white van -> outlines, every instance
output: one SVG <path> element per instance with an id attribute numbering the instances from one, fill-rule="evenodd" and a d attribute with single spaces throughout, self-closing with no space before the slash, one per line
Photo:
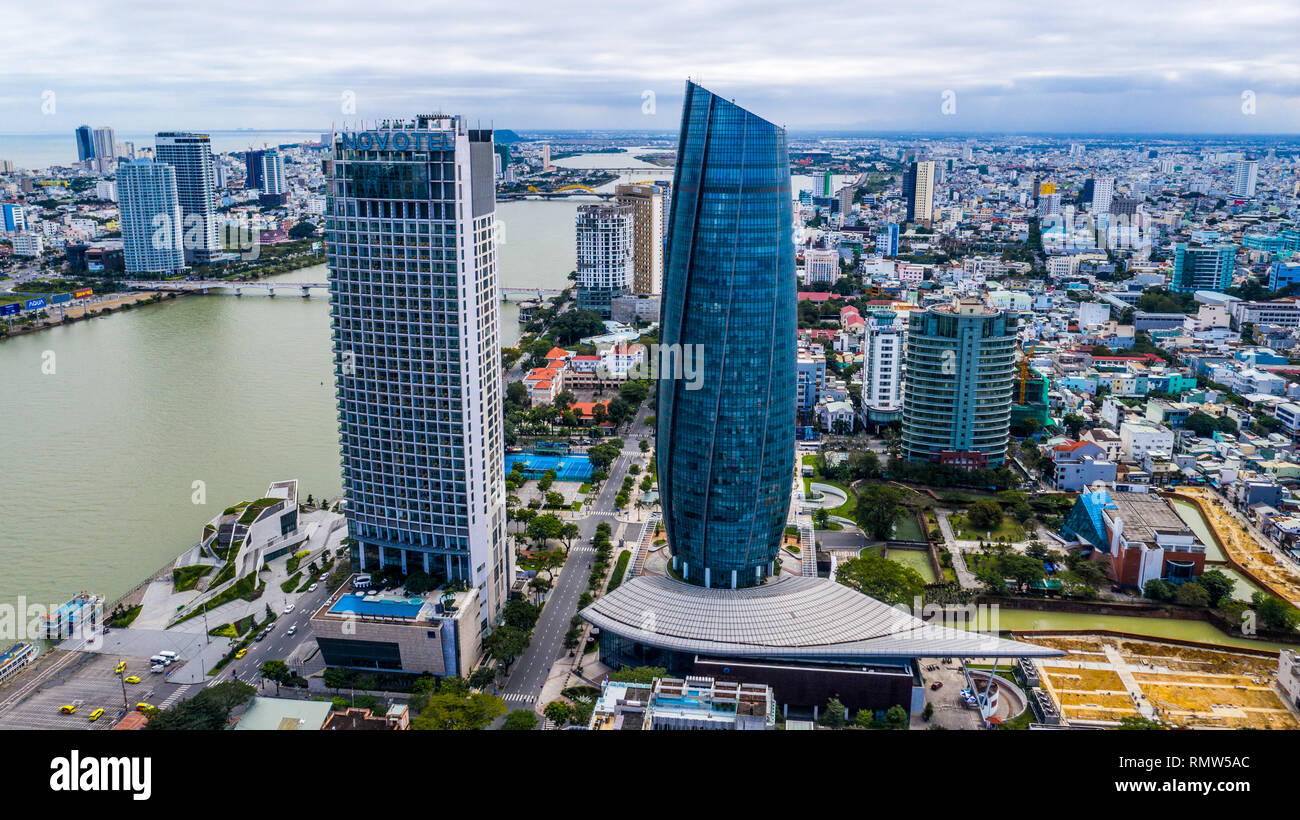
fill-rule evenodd
<path id="1" fill-rule="evenodd" d="M 159 657 L 166 659 L 167 663 L 172 663 L 178 660 L 178 656 L 176 652 L 169 650 L 159 652 Z"/>

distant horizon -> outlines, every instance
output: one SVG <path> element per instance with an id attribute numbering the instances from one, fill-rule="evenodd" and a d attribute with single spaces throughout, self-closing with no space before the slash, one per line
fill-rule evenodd
<path id="1" fill-rule="evenodd" d="M 890 129 L 797 127 L 783 126 L 790 137 L 809 136 L 870 137 L 909 136 L 976 137 L 1126 138 L 1131 137 L 1204 140 L 1219 139 L 1248 141 L 1286 139 L 1300 140 L 1300 132 L 1130 131 L 1020 130 L 950 130 L 915 128 Z M 73 137 L 76 128 L 82 125 L 113 127 L 117 136 L 151 136 L 164 131 L 182 131 L 211 134 L 324 134 L 330 127 L 209 128 L 178 126 L 167 126 L 156 129 L 119 129 L 108 123 L 80 123 L 72 129 L 30 132 L 0 131 L 0 137 Z M 493 126 L 493 131 L 510 131 L 517 134 L 565 135 L 600 134 L 636 136 L 644 135 L 677 136 L 677 130 L 639 129 L 611 127 L 553 128 L 514 126 Z"/>

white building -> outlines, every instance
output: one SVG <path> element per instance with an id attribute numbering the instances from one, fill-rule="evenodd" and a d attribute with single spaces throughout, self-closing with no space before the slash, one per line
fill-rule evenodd
<path id="1" fill-rule="evenodd" d="M 600 204 L 579 206 L 576 217 L 577 303 L 579 309 L 596 311 L 605 319 L 611 318 L 611 299 L 631 292 L 635 275 L 635 207 L 631 205 Z"/>
<path id="2" fill-rule="evenodd" d="M 41 234 L 33 232 L 23 232 L 13 235 L 12 240 L 14 255 L 22 257 L 38 257 L 44 252 L 44 240 Z"/>
<path id="3" fill-rule="evenodd" d="M 862 389 L 861 400 L 868 420 L 886 420 L 887 416 L 902 412 L 903 364 L 907 324 L 907 316 L 891 310 L 869 310 L 865 318 L 863 346 Z"/>
<path id="4" fill-rule="evenodd" d="M 810 285 L 819 283 L 834 284 L 838 279 L 840 274 L 838 250 L 833 248 L 810 248 L 804 250 L 805 274 L 805 282 Z"/>
<path id="5" fill-rule="evenodd" d="M 1232 194 L 1237 197 L 1255 197 L 1258 173 L 1258 162 L 1254 160 L 1239 159 L 1234 164 L 1234 171 L 1232 189 Z"/>
<path id="6" fill-rule="evenodd" d="M 1174 434 L 1168 427 L 1143 421 L 1125 421 L 1120 424 L 1121 451 L 1125 459 L 1132 461 L 1139 461 L 1149 453 L 1162 453 L 1167 455 L 1173 452 L 1174 442 Z"/>

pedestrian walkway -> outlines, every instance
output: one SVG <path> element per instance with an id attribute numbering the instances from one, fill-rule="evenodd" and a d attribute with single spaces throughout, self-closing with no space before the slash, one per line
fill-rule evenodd
<path id="1" fill-rule="evenodd" d="M 178 687 L 157 707 L 164 710 L 168 708 L 174 703 L 185 696 L 192 687 L 192 684 L 186 684 Z"/>
<path id="2" fill-rule="evenodd" d="M 508 703 L 532 704 L 536 702 L 536 696 L 530 693 L 507 693 L 499 696 L 500 698 Z"/>

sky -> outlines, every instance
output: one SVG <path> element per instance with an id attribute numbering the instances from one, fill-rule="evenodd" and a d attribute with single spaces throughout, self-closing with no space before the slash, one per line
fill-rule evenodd
<path id="1" fill-rule="evenodd" d="M 258 0 L 225 0 L 216 4 L 47 0 L 8 5 L 0 64 L 0 134 L 68 133 L 80 124 L 111 125 L 121 134 L 169 129 L 327 129 L 333 124 L 439 110 L 500 128 L 678 130 L 683 83 L 687 77 L 790 129 L 1030 132 L 1300 133 L 1300 4 L 1292 0 L 1096 0 L 1086 3 L 830 0 L 816 3 L 716 0 L 481 2 L 434 0 Z"/>

